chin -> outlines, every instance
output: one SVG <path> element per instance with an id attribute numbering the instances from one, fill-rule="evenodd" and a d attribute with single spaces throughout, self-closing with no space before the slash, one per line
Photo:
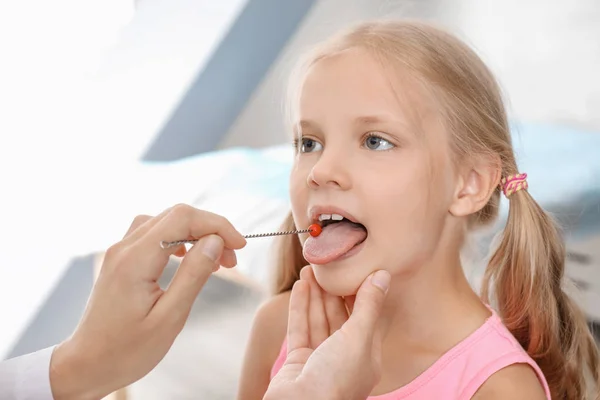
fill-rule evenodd
<path id="1" fill-rule="evenodd" d="M 337 263 L 336 262 L 325 265 L 312 265 L 316 280 L 323 290 L 330 294 L 337 296 L 348 296 L 355 295 L 362 284 L 372 271 L 359 271 L 354 268 L 353 270 L 348 268 L 348 266 L 340 265 L 344 262 Z"/>

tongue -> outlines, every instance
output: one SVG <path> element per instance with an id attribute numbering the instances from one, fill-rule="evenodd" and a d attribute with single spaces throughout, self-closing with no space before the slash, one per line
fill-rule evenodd
<path id="1" fill-rule="evenodd" d="M 303 252 L 304 257 L 309 263 L 319 265 L 326 264 L 340 257 L 346 253 L 359 243 L 365 240 L 367 233 L 363 228 L 353 223 L 343 221 L 326 226 L 318 237 L 309 237 L 305 242 Z"/>

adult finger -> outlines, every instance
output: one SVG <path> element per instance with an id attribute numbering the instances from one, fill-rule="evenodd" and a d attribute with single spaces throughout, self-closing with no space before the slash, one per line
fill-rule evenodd
<path id="1" fill-rule="evenodd" d="M 219 261 L 219 265 L 220 265 L 227 268 L 231 268 L 236 266 L 237 264 L 237 258 L 235 253 L 234 250 L 225 248 Z"/>
<path id="2" fill-rule="evenodd" d="M 167 210 L 155 217 L 147 215 L 139 215 L 135 217 L 127 232 L 124 236 L 123 241 L 124 242 L 128 239 L 133 241 L 138 237 L 142 235 L 154 226 L 159 220 L 163 218 L 166 214 L 168 210 Z M 185 245 L 181 245 L 170 249 L 172 254 L 178 257 L 184 257 L 187 251 Z"/>
<path id="3" fill-rule="evenodd" d="M 384 336 L 383 331 L 382 324 L 378 323 L 375 327 L 373 334 L 372 345 L 372 349 L 371 356 L 373 357 L 375 365 L 381 366 L 382 360 L 382 354 L 383 340 Z"/>
<path id="4" fill-rule="evenodd" d="M 123 238 L 127 238 L 129 236 L 136 230 L 141 226 L 151 219 L 152 219 L 152 217 L 148 215 L 139 215 L 135 217 L 126 233 Z"/>
<path id="5" fill-rule="evenodd" d="M 237 266 L 237 257 L 234 250 L 225 248 L 224 249 L 220 259 L 218 263 L 219 265 L 227 268 L 231 268 Z M 187 253 L 185 245 L 180 245 L 182 246 L 177 246 L 177 250 L 175 250 L 174 255 L 178 257 L 184 257 Z"/>
<path id="6" fill-rule="evenodd" d="M 245 246 L 246 242 L 244 238 L 233 226 L 228 220 L 221 216 L 186 205 L 177 205 L 170 210 L 163 218 L 142 237 L 139 240 L 142 246 L 147 249 L 149 257 L 155 257 L 166 252 L 160 246 L 161 241 L 175 241 L 190 237 L 199 239 L 210 234 L 216 234 L 224 240 L 225 247 L 231 249 L 239 249 Z"/>
<path id="7" fill-rule="evenodd" d="M 299 280 L 294 283 L 290 299 L 288 320 L 287 341 L 287 351 L 289 355 L 293 350 L 309 348 L 310 344 L 310 338 L 308 317 L 309 309 L 309 284 L 305 281 Z"/>
<path id="8" fill-rule="evenodd" d="M 161 316 L 168 315 L 173 316 L 177 322 L 185 322 L 193 304 L 200 291 L 217 265 L 224 248 L 224 243 L 221 237 L 216 235 L 209 235 L 201 239 L 191 248 L 183 259 L 168 288 L 158 301 L 155 307 L 156 313 Z"/>
<path id="9" fill-rule="evenodd" d="M 146 220 L 145 215 L 141 215 L 135 218 L 129 230 L 125 236 L 123 242 L 126 244 L 130 244 L 134 242 L 144 235 L 152 228 L 170 212 L 171 208 L 167 208 L 160 213 L 156 216 Z M 140 222 L 143 222 L 136 226 L 134 226 Z"/>
<path id="10" fill-rule="evenodd" d="M 186 243 L 181 245 L 172 247 L 167 250 L 164 250 L 168 253 L 170 253 L 178 257 L 184 257 L 187 253 Z M 196 238 L 191 237 L 185 238 L 188 240 L 192 240 Z"/>
<path id="11" fill-rule="evenodd" d="M 329 293 L 324 293 L 324 300 L 326 316 L 329 326 L 329 335 L 333 334 L 336 331 L 348 320 L 348 312 L 345 305 L 344 301 L 341 297 L 333 295 Z"/>
<path id="12" fill-rule="evenodd" d="M 361 330 L 370 336 L 374 333 L 389 286 L 391 279 L 390 273 L 384 270 L 379 270 L 369 276 L 360 287 L 357 293 L 352 313 L 349 318 L 349 323 L 355 324 L 361 327 Z"/>
<path id="13" fill-rule="evenodd" d="M 224 248 L 222 255 L 218 263 L 221 266 L 228 268 L 234 268 L 237 264 L 237 257 L 233 249 Z M 184 257 L 187 253 L 185 245 L 180 245 L 182 246 L 177 246 L 172 249 L 175 256 L 180 257 Z M 189 237 L 188 239 L 194 239 Z"/>
<path id="14" fill-rule="evenodd" d="M 311 266 L 306 266 L 301 270 L 300 275 L 301 280 L 308 282 L 310 288 L 309 313 L 309 323 L 311 347 L 316 348 L 329 337 L 329 326 L 326 317 L 322 291 L 316 280 Z"/>

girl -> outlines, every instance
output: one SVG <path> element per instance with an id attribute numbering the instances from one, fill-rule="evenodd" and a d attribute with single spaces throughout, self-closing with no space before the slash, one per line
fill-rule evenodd
<path id="1" fill-rule="evenodd" d="M 424 24 L 408 22 L 379 22 L 363 24 L 322 44 L 301 67 L 291 98 L 291 113 L 297 150 L 290 181 L 292 211 L 284 229 L 304 228 L 320 220 L 324 230 L 319 237 L 289 236 L 282 239 L 275 296 L 260 309 L 255 319 L 241 379 L 240 399 L 261 399 L 272 375 L 282 366 L 286 356 L 285 337 L 289 291 L 303 266 L 310 264 L 303 277 L 311 283 L 311 295 L 322 312 L 311 312 L 310 326 L 329 326 L 310 340 L 317 345 L 339 327 L 339 316 L 332 312 L 337 298 L 353 295 L 366 276 L 381 268 L 390 272 L 393 278 L 380 321 L 383 335 L 381 380 L 371 394 L 373 399 L 556 399 L 580 400 L 590 393 L 598 394 L 598 352 L 582 313 L 562 290 L 566 249 L 556 226 L 527 191 L 526 175 L 519 173 L 511 145 L 509 127 L 499 88 L 490 72 L 474 52 L 452 35 Z M 507 223 L 486 270 L 481 297 L 475 294 L 462 271 L 460 252 L 468 232 L 495 220 L 502 192 L 511 204 Z"/>

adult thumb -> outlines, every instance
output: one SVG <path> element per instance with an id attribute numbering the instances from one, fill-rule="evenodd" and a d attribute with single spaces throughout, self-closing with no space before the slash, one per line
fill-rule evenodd
<path id="1" fill-rule="evenodd" d="M 224 241 L 219 235 L 209 235 L 200 239 L 186 254 L 176 272 L 167 290 L 160 300 L 162 311 L 169 313 L 178 312 L 180 309 L 185 311 L 182 313 L 187 319 L 187 315 L 199 293 L 217 266 L 224 249 Z"/>
<path id="2" fill-rule="evenodd" d="M 355 298 L 353 310 L 349 320 L 353 320 L 368 332 L 372 333 L 379 318 L 390 283 L 391 279 L 390 273 L 384 270 L 379 270 L 367 277 L 359 289 Z"/>

